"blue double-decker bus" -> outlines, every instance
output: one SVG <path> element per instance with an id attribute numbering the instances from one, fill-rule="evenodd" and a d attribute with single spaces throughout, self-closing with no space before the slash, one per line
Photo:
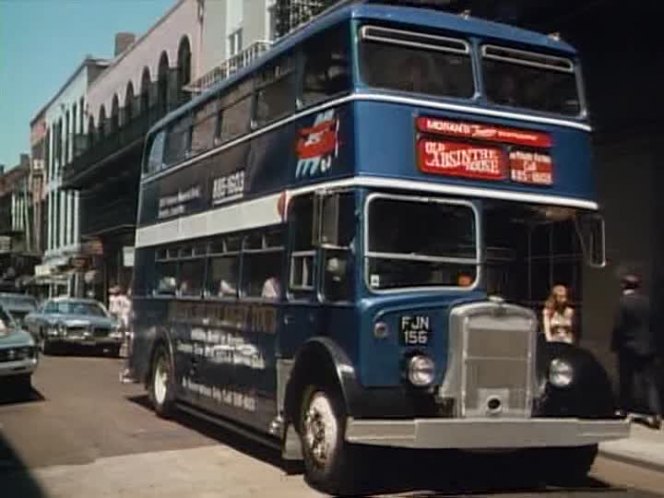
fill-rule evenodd
<path id="1" fill-rule="evenodd" d="M 575 345 L 543 341 L 538 310 L 552 283 L 567 283 L 580 296 L 582 265 L 603 266 L 603 227 L 594 194 L 589 125 L 577 55 L 572 47 L 551 37 L 427 8 L 358 1 L 329 12 L 287 37 L 250 66 L 214 86 L 158 123 L 148 135 L 140 189 L 133 293 L 134 335 L 130 366 L 135 379 L 145 383 L 157 414 L 167 416 L 177 409 L 204 417 L 280 448 L 286 460 L 303 460 L 307 481 L 324 492 L 349 493 L 362 469 L 362 448 L 368 446 L 527 452 L 545 471 L 584 476 L 592 463 L 600 441 L 626 436 L 627 424 L 616 417 L 608 376 L 591 354 Z"/>

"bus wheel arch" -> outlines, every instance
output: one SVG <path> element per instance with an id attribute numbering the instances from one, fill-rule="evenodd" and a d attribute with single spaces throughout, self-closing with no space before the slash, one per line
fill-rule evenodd
<path id="1" fill-rule="evenodd" d="M 351 363 L 338 345 L 333 341 L 327 338 L 316 338 L 307 342 L 296 355 L 294 365 L 289 376 L 284 401 L 284 413 L 286 423 L 298 428 L 300 423 L 300 409 L 308 386 L 314 384 L 331 389 L 336 390 L 349 413 L 352 404 L 349 396 L 352 391 L 352 385 L 355 381 Z"/>
<path id="2" fill-rule="evenodd" d="M 354 489 L 356 472 L 360 472 L 357 449 L 345 441 L 346 418 L 349 414 L 348 385 L 353 380 L 346 375 L 351 371 L 346 357 L 337 345 L 328 339 L 321 339 L 308 342 L 297 355 L 287 388 L 284 407 L 286 416 L 287 438 L 296 430 L 298 437 L 298 442 L 301 446 L 300 456 L 304 461 L 305 477 L 311 486 L 321 491 L 331 494 L 347 494 Z M 293 443 L 285 440 L 286 446 Z"/>

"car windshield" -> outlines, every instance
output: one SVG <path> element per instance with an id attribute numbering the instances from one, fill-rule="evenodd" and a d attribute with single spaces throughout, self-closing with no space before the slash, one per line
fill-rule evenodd
<path id="1" fill-rule="evenodd" d="M 471 287 L 476 280 L 479 261 L 476 215 L 471 205 L 445 202 L 439 200 L 378 195 L 370 198 L 368 206 L 368 225 L 367 280 L 369 287 L 375 290 L 415 287 Z"/>
<path id="2" fill-rule="evenodd" d="M 64 301 L 62 302 L 55 302 L 48 305 L 46 311 L 47 313 L 66 314 L 87 315 L 101 317 L 106 317 L 108 312 L 98 303 L 75 301 Z"/>
<path id="3" fill-rule="evenodd" d="M 7 331 L 9 328 L 12 322 L 12 318 L 2 306 L 0 306 L 0 335 L 3 335 L 3 332 Z"/>
<path id="4" fill-rule="evenodd" d="M 36 299 L 30 296 L 0 296 L 0 303 L 5 307 L 9 309 L 35 309 L 37 305 Z"/>

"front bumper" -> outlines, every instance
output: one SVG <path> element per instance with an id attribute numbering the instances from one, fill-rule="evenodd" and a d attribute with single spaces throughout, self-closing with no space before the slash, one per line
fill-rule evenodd
<path id="1" fill-rule="evenodd" d="M 510 449 L 523 448 L 579 446 L 590 445 L 605 441 L 625 438 L 629 436 L 629 422 L 622 420 L 587 420 L 571 418 L 547 418 L 484 420 L 430 418 L 406 420 L 360 420 L 349 418 L 347 422 L 345 439 L 351 443 L 396 447 L 430 449 Z"/>
<path id="2" fill-rule="evenodd" d="M 6 361 L 0 362 L 0 377 L 6 377 L 18 375 L 29 375 L 34 372 L 38 364 L 38 360 L 35 358 L 20 359 L 22 360 Z"/>
<path id="3" fill-rule="evenodd" d="M 91 346 L 114 346 L 121 345 L 124 339 L 120 338 L 99 337 L 55 337 L 48 340 L 54 344 L 80 345 Z"/>

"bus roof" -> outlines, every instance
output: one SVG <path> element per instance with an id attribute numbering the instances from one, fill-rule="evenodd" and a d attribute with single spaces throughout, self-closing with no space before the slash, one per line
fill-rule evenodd
<path id="1" fill-rule="evenodd" d="M 314 35 L 344 20 L 353 19 L 371 20 L 453 31 L 465 35 L 504 41 L 572 56 L 576 54 L 575 49 L 567 43 L 543 34 L 495 22 L 467 17 L 430 8 L 376 4 L 354 3 L 325 14 L 280 40 L 273 47 L 250 64 L 232 75 L 216 83 L 186 104 L 167 114 L 150 129 L 149 134 L 163 127 L 169 122 L 188 112 L 224 88 L 245 77 L 266 61 L 277 57 Z"/>

